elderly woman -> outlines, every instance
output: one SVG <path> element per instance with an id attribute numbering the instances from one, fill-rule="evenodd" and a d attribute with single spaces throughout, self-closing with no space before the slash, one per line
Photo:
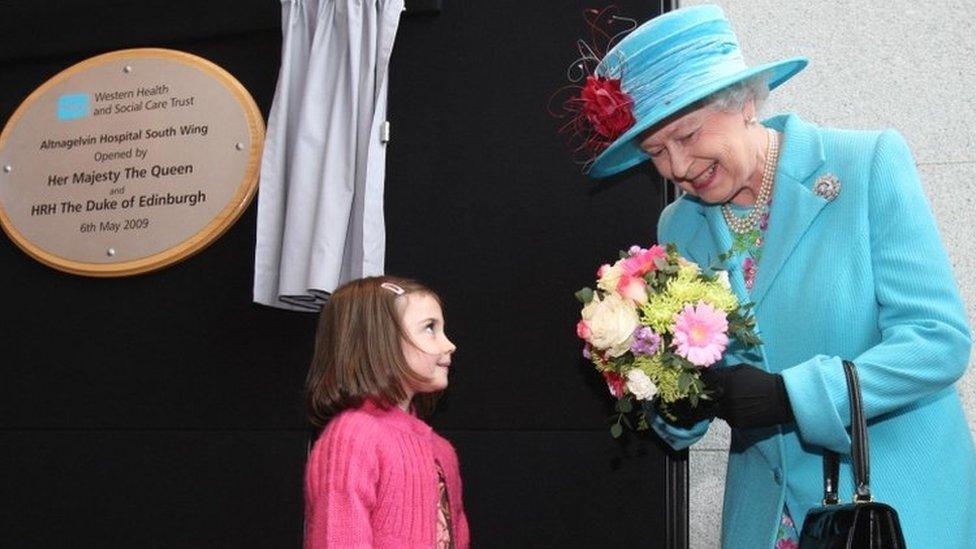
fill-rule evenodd
<path id="1" fill-rule="evenodd" d="M 719 7 L 701 6 L 670 12 L 637 28 L 606 53 L 591 83 L 603 97 L 591 114 L 599 131 L 617 128 L 589 170 L 592 177 L 606 177 L 650 159 L 658 174 L 678 184 L 685 194 L 663 212 L 658 225 L 659 242 L 675 242 L 683 255 L 704 266 L 723 260 L 740 301 L 752 303 L 763 343 L 758 354 L 744 355 L 731 348 L 723 361 L 702 376 L 717 398 L 669 422 L 652 413 L 651 426 L 675 449 L 687 448 L 703 435 L 716 415 L 732 427 L 723 516 L 723 546 L 732 548 L 791 547 L 807 513 L 822 502 L 822 449 L 845 453 L 850 451 L 848 399 L 842 360 L 854 361 L 860 376 L 871 447 L 873 492 L 898 511 L 908 547 L 976 547 L 976 455 L 955 384 L 970 360 L 970 332 L 952 272 L 905 141 L 896 131 L 856 131 L 822 128 L 792 114 L 757 121 L 757 108 L 768 92 L 801 70 L 807 62 L 799 58 L 753 67 L 744 65 L 735 36 Z M 847 462 L 841 470 L 841 494 L 854 486 Z"/>

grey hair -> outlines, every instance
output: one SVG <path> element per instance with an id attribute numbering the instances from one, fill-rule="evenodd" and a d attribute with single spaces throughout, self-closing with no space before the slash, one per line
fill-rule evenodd
<path id="1" fill-rule="evenodd" d="M 768 73 L 761 73 L 747 79 L 737 82 L 714 93 L 703 99 L 700 104 L 704 106 L 709 106 L 716 109 L 729 112 L 740 111 L 748 100 L 753 99 L 756 104 L 757 113 L 762 104 L 769 94 Z"/>

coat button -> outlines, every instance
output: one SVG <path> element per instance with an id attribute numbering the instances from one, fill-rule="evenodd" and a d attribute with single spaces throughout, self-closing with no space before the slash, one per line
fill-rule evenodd
<path id="1" fill-rule="evenodd" d="M 782 473 L 780 468 L 777 467 L 773 469 L 773 477 L 774 481 L 778 484 L 782 484 Z"/>

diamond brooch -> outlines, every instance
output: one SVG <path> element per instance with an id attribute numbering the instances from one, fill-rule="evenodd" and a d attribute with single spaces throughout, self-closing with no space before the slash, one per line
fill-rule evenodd
<path id="1" fill-rule="evenodd" d="M 835 175 L 831 174 L 824 174 L 817 179 L 813 187 L 814 193 L 823 198 L 829 202 L 834 200 L 839 195 L 841 188 L 841 183 Z"/>

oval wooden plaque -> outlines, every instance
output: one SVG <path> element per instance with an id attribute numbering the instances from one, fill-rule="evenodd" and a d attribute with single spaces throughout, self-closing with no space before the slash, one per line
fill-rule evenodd
<path id="1" fill-rule="evenodd" d="M 252 97 L 234 77 L 218 66 L 193 54 L 166 49 L 142 48 L 112 52 L 87 59 L 57 74 L 29 95 L 11 117 L 0 136 L 0 224 L 11 239 L 30 256 L 47 265 L 74 274 L 103 277 L 127 276 L 156 270 L 185 259 L 219 238 L 242 214 L 255 194 L 264 135 L 264 122 Z"/>

